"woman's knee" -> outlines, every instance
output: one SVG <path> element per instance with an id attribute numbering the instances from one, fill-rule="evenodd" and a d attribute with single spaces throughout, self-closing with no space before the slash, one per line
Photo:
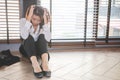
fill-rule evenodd
<path id="1" fill-rule="evenodd" d="M 34 42 L 34 39 L 30 34 L 27 39 L 26 38 L 25 42 L 29 41 L 32 42 L 30 41 Z"/>
<path id="2" fill-rule="evenodd" d="M 35 44 L 34 38 L 30 35 L 29 36 L 24 42 L 24 47 L 33 47 Z"/>
<path id="3" fill-rule="evenodd" d="M 46 42 L 44 34 L 40 34 L 38 38 L 38 40 L 43 41 L 45 41 Z"/>

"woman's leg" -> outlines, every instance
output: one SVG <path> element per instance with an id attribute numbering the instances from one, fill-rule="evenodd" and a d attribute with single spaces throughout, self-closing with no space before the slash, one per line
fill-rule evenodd
<path id="1" fill-rule="evenodd" d="M 42 65 L 43 71 L 50 71 L 49 66 L 48 57 L 48 53 L 44 53 L 41 55 Z"/>
<path id="2" fill-rule="evenodd" d="M 36 56 L 36 53 L 35 42 L 32 36 L 30 34 L 29 36 L 25 41 L 24 39 L 23 47 L 29 59 L 31 56 Z"/>
<path id="3" fill-rule="evenodd" d="M 42 72 L 42 71 L 37 60 L 37 57 L 35 56 L 31 56 L 30 59 L 31 62 L 35 73 Z"/>
<path id="4" fill-rule="evenodd" d="M 41 69 L 37 60 L 36 53 L 36 49 L 34 40 L 32 36 L 30 34 L 29 36 L 24 42 L 24 49 L 30 59 L 31 62 L 34 70 L 34 72 L 41 72 Z"/>
<path id="5" fill-rule="evenodd" d="M 34 75 L 38 78 L 42 78 L 43 77 L 43 73 L 41 69 L 37 60 L 37 57 L 35 56 L 31 56 L 30 59 L 31 60 L 34 71 L 33 70 Z"/>
<path id="6" fill-rule="evenodd" d="M 44 37 L 44 34 L 40 34 L 38 41 L 36 43 L 38 53 L 39 51 L 38 56 L 39 54 L 42 61 L 42 67 L 44 71 L 49 71 L 48 62 L 50 58 L 47 47 L 47 43 Z"/>

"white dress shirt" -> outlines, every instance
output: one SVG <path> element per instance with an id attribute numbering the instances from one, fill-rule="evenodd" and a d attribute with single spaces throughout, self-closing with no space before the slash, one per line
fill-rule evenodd
<path id="1" fill-rule="evenodd" d="M 51 38 L 50 28 L 49 24 L 50 23 L 46 24 L 43 25 L 41 30 L 39 30 L 40 26 L 38 24 L 38 26 L 35 32 L 34 33 L 34 28 L 31 22 L 27 21 L 26 18 L 21 18 L 20 23 L 20 34 L 21 36 L 24 40 L 28 38 L 29 34 L 30 35 L 34 38 L 34 41 L 37 41 L 38 40 L 38 36 L 41 34 L 44 34 L 46 41 L 48 41 L 49 42 Z"/>

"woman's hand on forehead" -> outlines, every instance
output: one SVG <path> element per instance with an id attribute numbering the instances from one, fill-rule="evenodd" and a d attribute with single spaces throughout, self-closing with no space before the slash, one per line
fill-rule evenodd
<path id="1" fill-rule="evenodd" d="M 30 9 L 28 16 L 26 17 L 28 21 L 31 21 L 31 17 L 32 17 L 35 6 L 36 5 L 32 5 L 31 4 Z"/>

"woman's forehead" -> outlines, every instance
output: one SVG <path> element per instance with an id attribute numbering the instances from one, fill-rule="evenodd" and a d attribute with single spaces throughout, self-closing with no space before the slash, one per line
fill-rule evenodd
<path id="1" fill-rule="evenodd" d="M 33 14 L 33 16 L 31 17 L 36 18 L 41 18 L 37 15 Z"/>

